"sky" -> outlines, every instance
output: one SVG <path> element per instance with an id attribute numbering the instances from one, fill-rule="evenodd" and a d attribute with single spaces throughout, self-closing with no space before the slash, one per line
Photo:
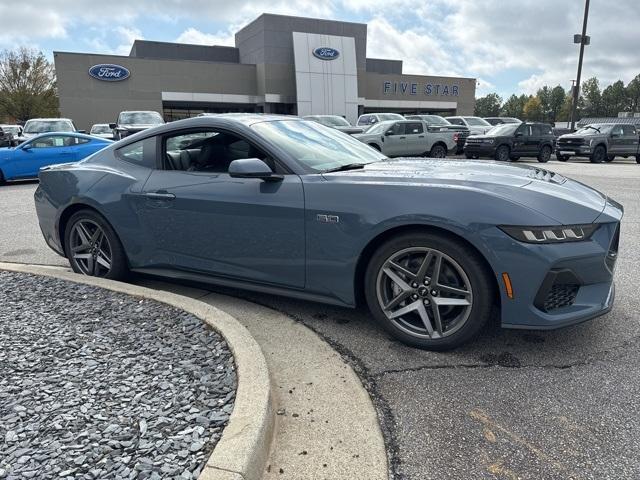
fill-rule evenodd
<path id="1" fill-rule="evenodd" d="M 23 45 L 41 50 L 51 59 L 53 50 L 128 55 L 133 41 L 137 39 L 216 45 L 234 45 L 233 33 L 264 12 L 368 23 L 367 57 L 404 60 L 404 73 L 460 76 L 478 78 L 477 97 L 495 91 L 505 98 L 511 94 L 534 93 L 543 85 L 569 87 L 576 75 L 578 46 L 573 44 L 573 35 L 581 30 L 584 0 L 209 0 L 136 0 L 132 1 L 56 0 L 0 0 L 0 49 L 12 49 Z M 582 79 L 597 76 L 603 87 L 619 79 L 627 83 L 640 73 L 640 0 L 591 0 L 588 30 L 592 43 L 586 48 Z"/>

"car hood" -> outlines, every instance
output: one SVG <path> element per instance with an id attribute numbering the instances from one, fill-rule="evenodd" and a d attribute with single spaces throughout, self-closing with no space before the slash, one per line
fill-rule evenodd
<path id="1" fill-rule="evenodd" d="M 343 182 L 400 185 L 415 187 L 435 187 L 457 189 L 473 189 L 529 207 L 561 224 L 580 224 L 593 222 L 605 208 L 606 196 L 594 189 L 579 182 L 567 178 L 559 174 L 531 166 L 506 164 L 502 162 L 478 161 L 462 161 L 401 158 L 368 164 L 364 169 L 323 174 L 326 180 Z M 527 225 L 527 219 L 523 218 L 522 223 Z"/>

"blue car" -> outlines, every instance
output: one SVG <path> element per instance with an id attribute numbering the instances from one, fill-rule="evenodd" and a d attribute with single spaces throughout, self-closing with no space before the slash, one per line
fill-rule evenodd
<path id="1" fill-rule="evenodd" d="M 7 181 L 37 178 L 39 169 L 46 166 L 79 161 L 104 148 L 112 142 L 104 139 L 78 133 L 68 132 L 53 132 L 36 136 L 14 148 L 0 148 L 0 185 Z"/>
<path id="2" fill-rule="evenodd" d="M 130 271 L 247 289 L 351 307 L 366 302 L 374 319 L 393 336 L 410 345 L 435 350 L 453 348 L 473 337 L 497 309 L 504 328 L 551 329 L 581 322 L 609 312 L 614 300 L 614 270 L 617 257 L 622 206 L 590 187 L 543 169 L 502 163 L 424 159 L 391 159 L 348 135 L 315 122 L 284 116 L 248 114 L 229 114 L 186 119 L 150 129 L 123 139 L 82 162 L 42 169 L 35 199 L 41 229 L 48 245 L 69 260 L 74 272 L 120 280 Z"/>

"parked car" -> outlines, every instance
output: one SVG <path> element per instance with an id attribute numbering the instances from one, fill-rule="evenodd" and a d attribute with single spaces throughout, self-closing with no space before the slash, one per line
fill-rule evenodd
<path id="1" fill-rule="evenodd" d="M 522 121 L 516 118 L 510 117 L 484 117 L 483 119 L 489 123 L 494 126 L 508 123 L 512 124 L 513 123 L 522 123 Z"/>
<path id="2" fill-rule="evenodd" d="M 0 125 L 0 129 L 3 133 L 0 133 L 0 137 L 2 137 L 4 133 L 5 142 L 0 138 L 0 147 L 14 146 L 18 144 L 19 142 L 18 138 L 22 135 L 23 127 L 19 125 L 6 125 L 2 124 L 4 125 Z M 8 138 L 8 144 L 6 141 Z"/>
<path id="3" fill-rule="evenodd" d="M 111 141 L 83 134 L 72 132 L 65 133 L 61 132 L 55 132 L 39 135 L 28 140 L 14 148 L 6 148 L 0 149 L 0 184 L 9 181 L 36 178 L 40 168 L 51 165 L 79 161 L 109 145 Z"/>
<path id="4" fill-rule="evenodd" d="M 113 130 L 111 129 L 109 124 L 94 124 L 91 128 L 89 134 L 98 137 L 113 140 Z"/>
<path id="5" fill-rule="evenodd" d="M 346 119 L 340 116 L 336 115 L 310 115 L 302 117 L 303 119 L 308 120 L 315 121 L 321 124 L 331 128 L 341 131 L 345 133 L 350 134 L 362 133 L 364 129 L 360 127 L 355 127 L 350 124 Z"/>
<path id="6" fill-rule="evenodd" d="M 368 127 L 382 121 L 393 120 L 401 120 L 405 118 L 401 115 L 396 113 L 370 113 L 366 114 L 360 115 L 356 123 L 356 126 L 360 126 L 366 129 Z"/>
<path id="7" fill-rule="evenodd" d="M 36 118 L 27 120 L 24 126 L 22 134 L 18 139 L 18 142 L 21 143 L 40 134 L 54 132 L 72 132 L 85 133 L 85 130 L 78 130 L 71 119 L 63 118 Z"/>
<path id="8" fill-rule="evenodd" d="M 40 171 L 40 184 L 34 195 L 39 224 L 47 245 L 68 259 L 75 273 L 120 280 L 128 271 L 212 283 L 351 307 L 365 300 L 374 318 L 392 335 L 409 345 L 440 350 L 454 347 L 472 338 L 496 312 L 505 328 L 552 329 L 585 321 L 610 311 L 614 298 L 613 273 L 617 255 L 622 205 L 586 185 L 538 168 L 496 163 L 415 159 L 391 160 L 353 138 L 319 124 L 285 116 L 250 114 L 182 119 L 113 144 L 80 163 L 49 167 Z"/>
<path id="9" fill-rule="evenodd" d="M 615 156 L 622 156 L 626 158 L 635 156 L 636 161 L 640 164 L 640 151 L 639 134 L 634 125 L 624 124 L 608 123 L 604 124 L 592 124 L 581 128 L 574 133 L 563 135 L 556 140 L 556 158 L 560 161 L 567 161 L 572 156 L 589 158 L 592 163 L 610 162 L 614 160 Z"/>
<path id="10" fill-rule="evenodd" d="M 548 162 L 553 152 L 555 138 L 550 125 L 542 123 L 526 122 L 522 123 L 509 123 L 497 126 L 484 135 L 475 135 L 468 137 L 464 149 L 465 157 L 470 158 L 489 157 L 501 161 L 517 161 L 521 156 L 536 157 L 539 162 Z"/>
<path id="11" fill-rule="evenodd" d="M 161 115 L 155 111 L 122 111 L 119 115 L 116 123 L 110 123 L 109 126 L 113 131 L 113 137 L 116 141 L 133 134 L 152 127 L 163 124 L 165 123 Z"/>
<path id="12" fill-rule="evenodd" d="M 483 134 L 489 131 L 493 127 L 490 123 L 483 119 L 479 117 L 469 116 L 453 116 L 449 117 L 445 117 L 451 124 L 465 126 L 470 130 L 470 135 L 474 135 Z"/>
<path id="13" fill-rule="evenodd" d="M 390 157 L 415 156 L 424 156 L 434 158 L 444 158 L 449 151 L 455 151 L 456 143 L 453 139 L 453 135 L 448 131 L 430 131 L 426 123 L 419 120 L 402 120 L 398 121 L 392 120 L 379 122 L 363 133 L 353 135 L 357 139 Z"/>
<path id="14" fill-rule="evenodd" d="M 417 114 L 413 115 L 405 115 L 405 119 L 422 120 L 428 125 L 429 129 L 435 129 L 453 131 L 453 139 L 456 143 L 456 149 L 455 153 L 458 154 L 462 153 L 465 142 L 470 133 L 469 128 L 463 125 L 454 125 L 444 118 L 438 115 L 426 114 Z"/>

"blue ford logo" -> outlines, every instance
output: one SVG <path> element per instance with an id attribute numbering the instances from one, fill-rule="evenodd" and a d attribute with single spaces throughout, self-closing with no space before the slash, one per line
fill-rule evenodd
<path id="1" fill-rule="evenodd" d="M 127 79 L 130 75 L 130 71 L 126 68 L 122 66 L 111 64 L 100 64 L 92 66 L 89 70 L 89 75 L 96 79 L 104 81 L 121 81 Z"/>
<path id="2" fill-rule="evenodd" d="M 320 47 L 313 50 L 313 55 L 318 58 L 324 60 L 333 60 L 339 57 L 340 54 L 338 50 L 328 47 Z"/>

